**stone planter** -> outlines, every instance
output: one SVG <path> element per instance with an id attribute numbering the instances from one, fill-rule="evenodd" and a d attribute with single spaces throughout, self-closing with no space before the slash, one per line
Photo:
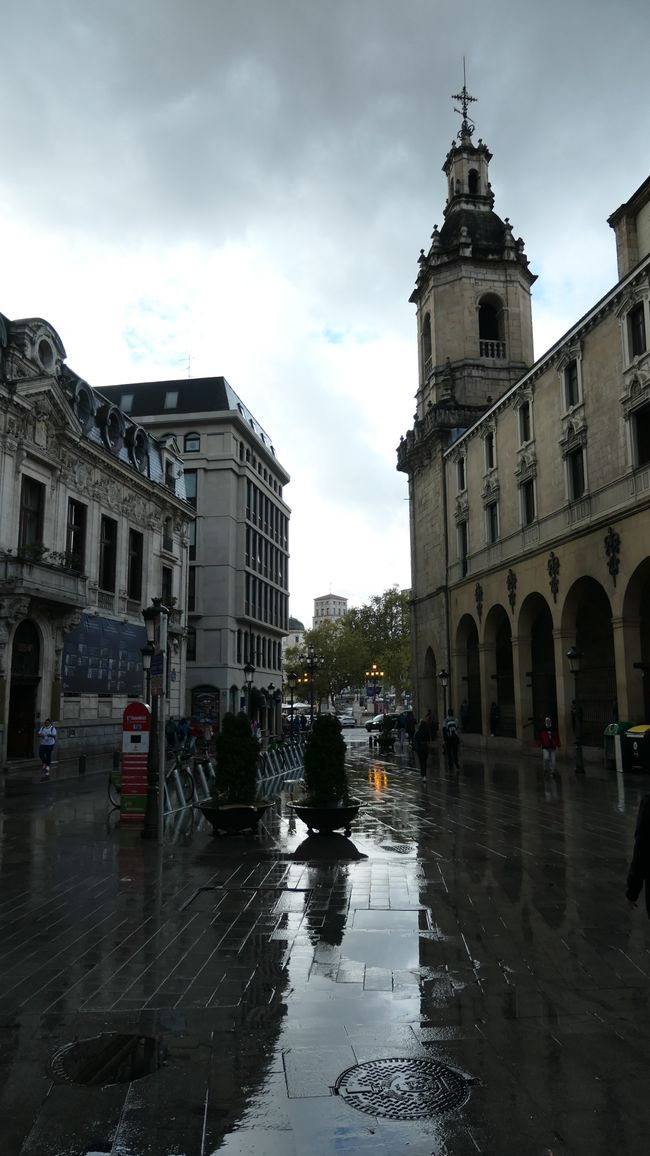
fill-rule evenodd
<path id="1" fill-rule="evenodd" d="M 346 804 L 338 806 L 313 806 L 306 803 L 294 802 L 288 804 L 291 810 L 307 827 L 309 834 L 316 832 L 323 835 L 328 835 L 338 830 L 343 830 L 345 835 L 349 836 L 351 832 L 351 827 L 358 814 L 361 804 L 359 800 L 351 800 Z"/>
<path id="2" fill-rule="evenodd" d="M 211 823 L 214 835 L 227 834 L 237 834 L 249 831 L 255 834 L 259 820 L 273 804 L 269 802 L 259 802 L 253 805 L 231 804 L 222 804 L 215 802 L 208 801 L 196 805 L 204 817 Z"/>

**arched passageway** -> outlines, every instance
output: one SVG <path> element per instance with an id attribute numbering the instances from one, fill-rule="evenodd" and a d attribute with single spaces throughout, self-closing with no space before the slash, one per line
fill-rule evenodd
<path id="1" fill-rule="evenodd" d="M 492 702 L 497 704 L 499 715 L 499 722 L 496 734 L 506 737 L 516 737 L 517 731 L 516 723 L 512 645 L 512 634 L 509 616 L 502 605 L 494 605 L 487 616 L 485 625 L 484 642 L 486 653 L 486 677 L 489 681 L 486 690 L 486 706 L 489 719 Z"/>
<path id="2" fill-rule="evenodd" d="M 635 722 L 650 722 L 650 557 L 639 565 L 629 581 L 623 603 L 623 615 L 626 639 L 625 670 L 616 672 L 619 685 L 623 676 L 628 680 L 626 699 L 628 703 L 627 718 Z"/>
<path id="3" fill-rule="evenodd" d="M 522 725 L 524 729 L 523 737 L 532 739 L 548 714 L 556 721 L 558 717 L 556 679 L 552 613 L 544 597 L 536 592 L 528 596 L 523 602 L 518 625 L 520 656 L 522 707 Z"/>
<path id="4" fill-rule="evenodd" d="M 577 686 L 582 715 L 582 739 L 587 746 L 602 746 L 604 728 L 612 721 L 613 706 L 617 699 L 615 663 L 611 606 L 604 588 L 592 577 L 583 577 L 574 584 L 567 597 L 563 614 L 563 633 L 570 636 L 573 629 L 577 649 L 581 653 L 580 672 Z"/>
<path id="5" fill-rule="evenodd" d="M 481 692 L 481 684 L 478 631 L 474 619 L 468 615 L 464 615 L 458 625 L 456 646 L 459 664 L 458 676 L 455 681 L 459 702 L 450 702 L 457 716 L 460 711 L 460 704 L 465 698 L 469 706 L 465 731 L 478 734 L 482 733 Z"/>
<path id="6" fill-rule="evenodd" d="M 438 704 L 438 687 L 435 655 L 432 649 L 428 647 L 425 654 L 423 674 L 420 683 L 420 700 L 418 704 L 418 712 L 419 718 L 423 718 L 429 709 L 432 711 L 437 721 L 441 718 L 442 706 Z"/>

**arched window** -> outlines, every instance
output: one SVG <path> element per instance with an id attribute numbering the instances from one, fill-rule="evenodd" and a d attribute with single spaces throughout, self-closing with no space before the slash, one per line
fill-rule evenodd
<path id="1" fill-rule="evenodd" d="M 185 435 L 184 440 L 184 452 L 198 452 L 200 449 L 200 435 L 196 432 L 190 432 Z"/>
<path id="2" fill-rule="evenodd" d="M 474 169 L 469 171 L 468 178 L 468 182 L 469 194 L 473 196 L 477 195 L 480 190 L 480 180 L 478 171 Z"/>
<path id="3" fill-rule="evenodd" d="M 486 295 L 479 303 L 478 313 L 480 352 L 481 357 L 500 359 L 506 357 L 506 351 L 503 326 L 503 310 L 501 301 L 495 295 Z"/>
<path id="4" fill-rule="evenodd" d="M 425 375 L 431 370 L 432 346 L 431 321 L 429 312 L 424 315 L 422 327 L 422 350 L 423 366 Z"/>

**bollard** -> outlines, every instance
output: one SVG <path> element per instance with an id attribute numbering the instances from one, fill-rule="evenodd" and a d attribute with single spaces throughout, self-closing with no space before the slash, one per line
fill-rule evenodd
<path id="1" fill-rule="evenodd" d="M 86 754 L 80 754 L 78 761 L 78 772 L 80 776 L 86 773 Z"/>

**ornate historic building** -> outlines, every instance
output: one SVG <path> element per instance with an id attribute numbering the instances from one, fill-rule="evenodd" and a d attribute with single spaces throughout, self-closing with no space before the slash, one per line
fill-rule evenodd
<path id="1" fill-rule="evenodd" d="M 123 709 L 129 699 L 143 697 L 142 648 L 147 643 L 141 611 L 156 595 L 179 607 L 171 615 L 168 694 L 169 710 L 178 714 L 184 702 L 184 629 L 180 607 L 185 605 L 188 547 L 193 511 L 186 501 L 182 464 L 174 438 L 156 439 L 65 365 L 66 351 L 53 327 L 39 318 L 10 321 L 0 315 L 0 748 L 4 766 L 33 754 L 35 730 L 48 715 L 58 724 L 58 756 L 99 753 L 119 745 Z"/>
<path id="2" fill-rule="evenodd" d="M 157 434 L 174 433 L 183 457 L 187 495 L 197 515 L 190 537 L 188 599 L 187 709 L 193 713 L 218 718 L 227 710 L 236 711 L 246 706 L 249 695 L 243 671 L 247 663 L 254 668 L 249 704 L 264 728 L 277 729 L 277 700 L 282 684 L 282 641 L 288 629 L 288 576 L 290 511 L 282 495 L 290 477 L 277 458 L 272 440 L 223 376 L 108 386 L 103 392 L 141 424 Z"/>
<path id="3" fill-rule="evenodd" d="M 462 127 L 444 162 L 448 191 L 442 228 L 435 227 L 428 252 L 421 252 L 416 286 L 411 298 L 417 308 L 419 379 L 414 427 L 399 441 L 398 469 L 408 474 L 410 495 L 415 680 L 418 710 L 442 711 L 441 667 L 449 671 L 449 693 L 454 707 L 468 700 L 471 732 L 488 735 L 491 703 L 499 703 L 502 734 L 525 746 L 532 742 L 534 722 L 549 714 L 558 719 L 564 745 L 571 745 L 571 708 L 576 690 L 565 655 L 575 645 L 582 655 L 577 687 L 586 744 L 599 747 L 616 703 L 621 719 L 650 722 L 650 359 L 647 337 L 650 320 L 650 179 L 608 220 L 616 234 L 620 281 L 534 365 L 529 291 L 535 279 L 509 221 L 496 216 L 488 174 L 491 154 L 467 116 L 471 96 L 462 89 Z"/>

